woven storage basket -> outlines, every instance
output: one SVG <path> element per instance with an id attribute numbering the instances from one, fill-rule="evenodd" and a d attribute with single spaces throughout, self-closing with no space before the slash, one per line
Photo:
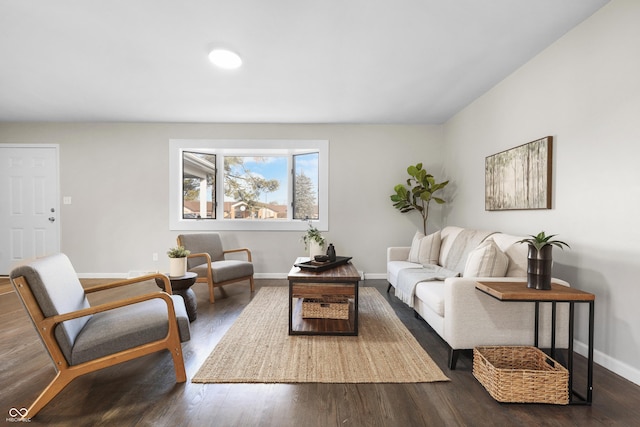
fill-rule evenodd
<path id="1" fill-rule="evenodd" d="M 473 374 L 486 389 L 493 398 L 500 402 L 564 404 L 569 404 L 568 371 L 560 364 L 535 347 L 525 346 L 504 347 L 500 346 L 474 347 Z"/>
<path id="2" fill-rule="evenodd" d="M 325 297 L 321 298 L 304 298 L 302 306 L 302 317 L 306 318 L 346 319 L 349 319 L 349 302 L 347 298 L 339 297 Z"/>

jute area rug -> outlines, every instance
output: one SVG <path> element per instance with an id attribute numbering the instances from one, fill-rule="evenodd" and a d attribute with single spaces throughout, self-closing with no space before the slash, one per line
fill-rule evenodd
<path id="1" fill-rule="evenodd" d="M 443 373 L 397 317 L 388 303 L 376 289 L 364 287 L 359 290 L 359 336 L 288 336 L 288 287 L 265 287 L 260 290 L 227 332 L 192 379 L 194 383 L 407 383 L 449 381 Z"/>

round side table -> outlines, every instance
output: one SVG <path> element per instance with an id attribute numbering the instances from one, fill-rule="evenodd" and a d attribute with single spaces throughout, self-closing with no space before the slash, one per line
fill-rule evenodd
<path id="1" fill-rule="evenodd" d="M 182 296 L 184 300 L 186 309 L 190 322 L 194 321 L 197 317 L 197 304 L 195 294 L 191 287 L 196 282 L 197 274 L 192 272 L 187 272 L 185 275 L 172 277 L 166 274 L 170 281 L 172 290 L 174 294 Z M 155 279 L 157 285 L 164 291 L 164 281 L 158 278 Z"/>

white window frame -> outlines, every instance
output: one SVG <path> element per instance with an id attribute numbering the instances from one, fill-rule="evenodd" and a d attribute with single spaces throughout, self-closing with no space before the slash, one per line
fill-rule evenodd
<path id="1" fill-rule="evenodd" d="M 296 231 L 307 230 L 309 226 L 306 220 L 292 219 L 293 207 L 288 206 L 288 220 L 248 220 L 226 219 L 222 215 L 224 195 L 224 179 L 220 175 L 216 177 L 216 194 L 218 205 L 216 209 L 216 219 L 184 219 L 182 215 L 182 191 L 183 169 L 182 155 L 184 151 L 209 151 L 216 154 L 220 154 L 218 164 L 224 155 L 249 156 L 290 155 L 315 151 L 319 153 L 318 201 L 319 205 L 319 219 L 310 222 L 321 231 L 328 231 L 329 224 L 328 217 L 329 140 L 246 140 L 218 139 L 173 139 L 169 141 L 170 147 L 169 180 L 170 231 L 265 231 L 288 230 Z M 288 181 L 288 193 L 292 193 L 292 176 Z"/>

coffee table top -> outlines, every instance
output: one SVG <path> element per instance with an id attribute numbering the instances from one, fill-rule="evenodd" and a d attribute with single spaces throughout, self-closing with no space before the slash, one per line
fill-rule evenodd
<path id="1" fill-rule="evenodd" d="M 342 281 L 359 281 L 361 277 L 356 267 L 350 262 L 339 266 L 319 272 L 304 270 L 294 265 L 288 275 L 288 280 L 295 280 L 302 281 L 306 280 L 310 281 L 314 280 L 323 281 L 333 281 L 337 282 Z M 299 257 L 295 263 L 301 263 L 309 260 L 309 258 L 303 257 Z"/>

